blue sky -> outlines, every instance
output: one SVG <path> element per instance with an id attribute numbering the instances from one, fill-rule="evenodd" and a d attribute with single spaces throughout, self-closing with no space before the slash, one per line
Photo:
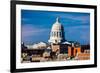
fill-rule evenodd
<path id="1" fill-rule="evenodd" d="M 82 13 L 76 12 L 78 13 L 74 12 L 60 12 L 48 11 L 44 11 L 28 10 L 21 10 L 21 27 L 22 31 L 21 35 L 22 41 L 23 42 L 27 44 L 37 43 L 41 41 L 46 42 L 48 42 L 48 40 L 50 36 L 50 31 L 52 26 L 55 22 L 57 17 L 58 17 L 61 19 L 59 20 L 62 25 L 64 26 L 65 36 L 66 40 L 71 41 L 76 41 L 82 44 L 89 44 L 90 42 L 90 14 L 88 13 L 84 13 L 80 12 Z"/>

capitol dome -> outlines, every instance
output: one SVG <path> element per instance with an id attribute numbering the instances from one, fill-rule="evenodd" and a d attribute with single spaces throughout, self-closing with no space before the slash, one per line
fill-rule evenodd
<path id="1" fill-rule="evenodd" d="M 59 18 L 57 18 L 55 23 L 53 25 L 51 31 L 60 31 L 62 28 L 62 26 L 59 22 Z"/>
<path id="2" fill-rule="evenodd" d="M 64 41 L 65 40 L 64 33 L 64 29 L 60 22 L 59 23 L 59 18 L 57 16 L 56 21 L 53 25 L 51 29 L 50 35 L 50 39 L 47 41 L 50 43 L 58 44 Z"/>

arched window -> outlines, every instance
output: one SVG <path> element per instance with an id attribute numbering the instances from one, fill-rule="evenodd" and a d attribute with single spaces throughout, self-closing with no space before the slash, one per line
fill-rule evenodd
<path id="1" fill-rule="evenodd" d="M 60 32 L 57 32 L 57 36 L 58 38 L 58 33 Z"/>
<path id="2" fill-rule="evenodd" d="M 53 31 L 52 33 L 52 38 L 53 36 Z"/>
<path id="3" fill-rule="evenodd" d="M 54 31 L 54 36 L 55 38 L 56 34 Z"/>
<path id="4" fill-rule="evenodd" d="M 61 32 L 60 33 L 60 37 L 62 37 Z"/>

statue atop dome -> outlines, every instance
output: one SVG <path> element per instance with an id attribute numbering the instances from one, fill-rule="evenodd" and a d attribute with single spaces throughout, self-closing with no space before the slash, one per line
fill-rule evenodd
<path id="1" fill-rule="evenodd" d="M 59 17 L 57 17 L 56 20 L 56 22 L 59 22 Z"/>

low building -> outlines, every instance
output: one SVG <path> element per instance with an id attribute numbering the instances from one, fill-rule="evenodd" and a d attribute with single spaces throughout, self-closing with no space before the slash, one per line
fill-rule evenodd
<path id="1" fill-rule="evenodd" d="M 58 54 L 68 54 L 68 57 L 74 57 L 78 54 L 76 53 L 80 54 L 81 52 L 81 47 L 78 43 L 78 45 L 76 44 L 72 45 L 66 44 L 53 44 L 51 45 L 52 51 L 52 52 L 56 52 Z M 77 46 L 76 47 L 76 45 L 77 45 Z"/>

